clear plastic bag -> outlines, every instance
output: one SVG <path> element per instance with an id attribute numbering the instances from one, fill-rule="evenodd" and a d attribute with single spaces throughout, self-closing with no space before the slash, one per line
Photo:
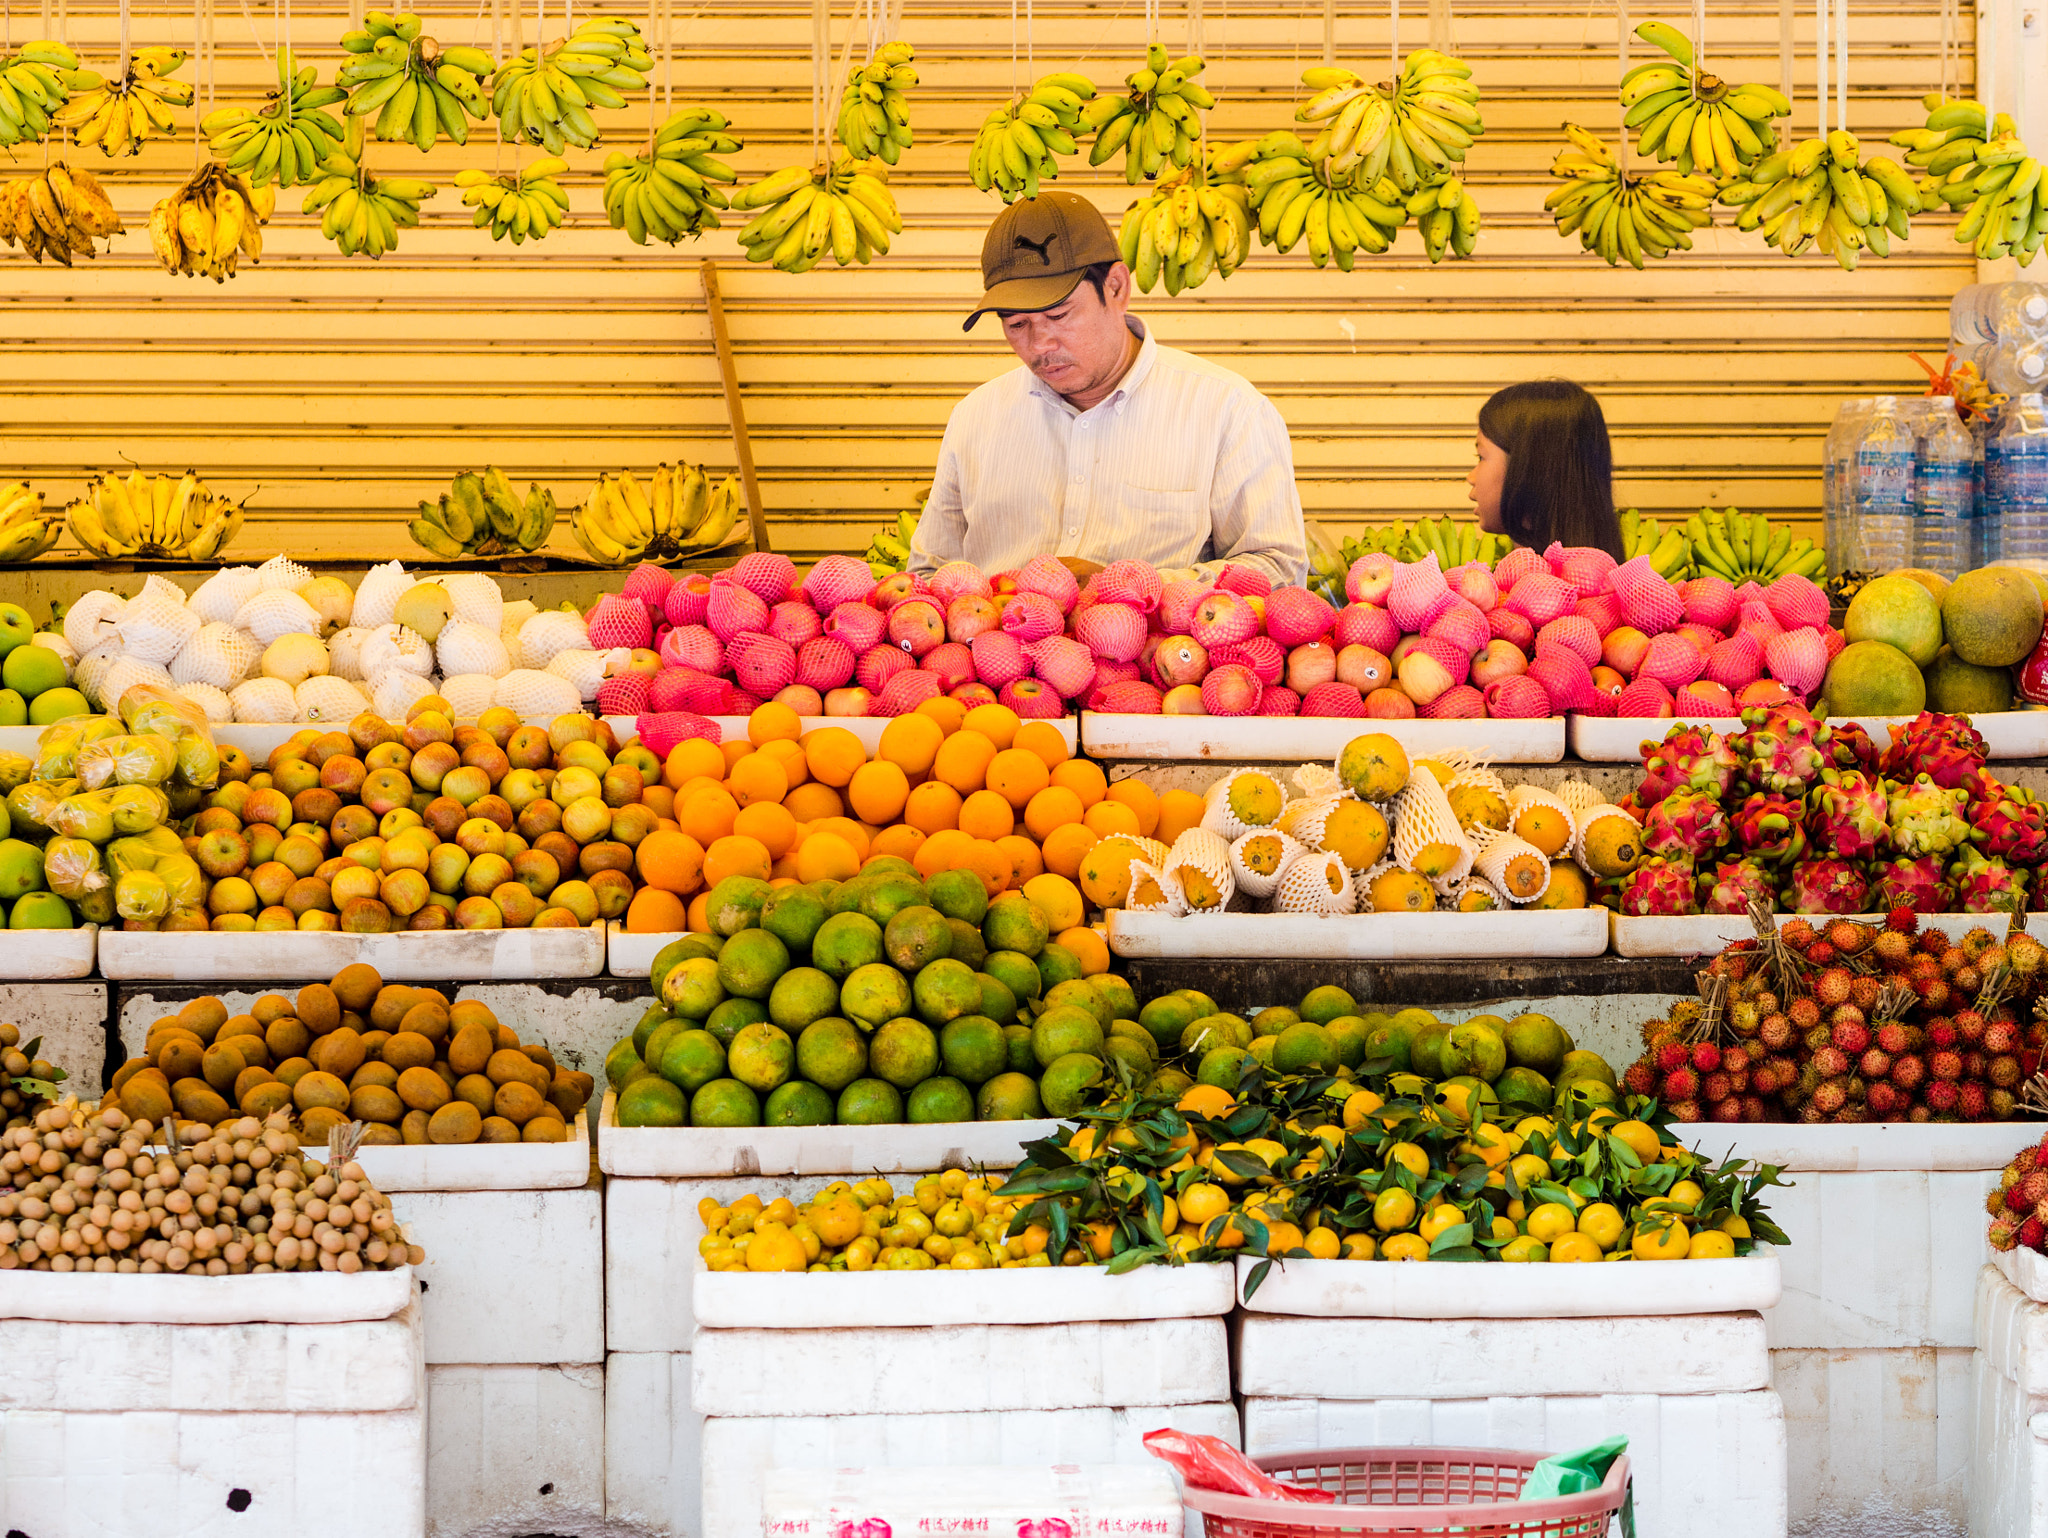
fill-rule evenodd
<path id="1" fill-rule="evenodd" d="M 115 910 L 122 919 L 134 921 L 153 921 L 163 918 L 170 908 L 170 891 L 163 878 L 153 870 L 131 870 L 116 881 L 114 890 Z"/>
<path id="2" fill-rule="evenodd" d="M 97 789 L 107 785 L 161 785 L 178 770 L 178 750 L 170 738 L 149 734 L 124 734 L 81 746 L 76 757 L 78 776 L 87 789 Z"/>
<path id="3" fill-rule="evenodd" d="M 172 908 L 192 908 L 202 904 L 205 897 L 205 879 L 197 863 L 181 850 L 177 854 L 160 856 L 153 873 L 165 883 Z"/>
<path id="4" fill-rule="evenodd" d="M 10 751 L 0 751 L 0 795 L 9 792 L 33 778 L 33 761 L 26 755 Z"/>
<path id="5" fill-rule="evenodd" d="M 82 791 L 66 796 L 49 811 L 46 825 L 59 836 L 79 838 L 97 844 L 105 844 L 116 836 L 113 799 L 117 792 L 114 787 Z M 131 791 L 141 787 L 128 787 Z"/>
<path id="6" fill-rule="evenodd" d="M 175 745 L 175 776 L 186 784 L 206 790 L 218 784 L 220 765 L 219 749 L 211 733 L 204 708 L 196 701 L 155 684 L 136 685 L 123 693 L 118 706 L 122 721 L 131 733 L 161 737 Z"/>
<path id="7" fill-rule="evenodd" d="M 78 788 L 77 780 L 51 782 L 31 780 L 9 791 L 7 804 L 10 820 L 17 834 L 36 828 L 49 832 L 56 831 L 50 819 L 56 808 L 64 798 Z"/>
<path id="8" fill-rule="evenodd" d="M 115 839 L 105 846 L 104 857 L 107 869 L 116 880 L 134 870 L 154 870 L 161 853 L 144 837 L 130 836 Z"/>
<path id="9" fill-rule="evenodd" d="M 92 716 L 71 718 L 46 727 L 39 737 L 31 774 L 35 780 L 55 781 L 73 778 L 77 775 L 76 761 L 78 752 L 87 745 L 121 734 L 123 729 L 119 721 L 110 717 Z"/>
<path id="10" fill-rule="evenodd" d="M 1254 1498 L 1317 1504 L 1335 1504 L 1334 1492 L 1274 1480 L 1228 1443 L 1217 1437 L 1164 1428 L 1147 1433 L 1142 1440 L 1148 1452 L 1168 1463 L 1188 1486 Z"/>
<path id="11" fill-rule="evenodd" d="M 165 822 L 171 815 L 170 801 L 163 790 L 151 785 L 122 785 L 107 788 L 115 832 L 122 834 L 138 834 L 147 832 Z"/>
<path id="12" fill-rule="evenodd" d="M 74 902 L 82 900 L 90 893 L 108 887 L 110 879 L 103 865 L 100 848 L 81 839 L 60 837 L 51 840 L 45 851 L 45 878 L 51 891 Z"/>

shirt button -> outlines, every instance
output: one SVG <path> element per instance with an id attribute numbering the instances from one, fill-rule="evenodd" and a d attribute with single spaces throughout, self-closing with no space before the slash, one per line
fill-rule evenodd
<path id="1" fill-rule="evenodd" d="M 1078 528 L 1071 526 L 1067 528 L 1066 533 L 1069 537 L 1074 537 L 1078 535 Z"/>

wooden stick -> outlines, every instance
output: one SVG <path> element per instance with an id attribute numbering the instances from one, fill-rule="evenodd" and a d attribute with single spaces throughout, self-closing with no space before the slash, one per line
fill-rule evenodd
<path id="1" fill-rule="evenodd" d="M 742 488 L 745 496 L 755 549 L 766 552 L 771 549 L 721 296 L 715 261 L 708 258 L 701 262 L 700 274 L 711 323 Z"/>

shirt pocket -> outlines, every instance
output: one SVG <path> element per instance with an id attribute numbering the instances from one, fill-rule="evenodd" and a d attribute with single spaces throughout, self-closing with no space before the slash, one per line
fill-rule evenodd
<path id="1" fill-rule="evenodd" d="M 1119 522 L 1126 527 L 1145 530 L 1152 538 L 1151 543 L 1175 543 L 1190 539 L 1197 543 L 1207 538 L 1209 533 L 1207 509 L 1201 491 L 1194 489 L 1159 489 L 1127 484 L 1119 489 Z"/>

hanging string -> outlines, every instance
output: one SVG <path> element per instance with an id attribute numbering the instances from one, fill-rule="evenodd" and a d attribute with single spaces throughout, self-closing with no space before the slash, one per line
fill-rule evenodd
<path id="1" fill-rule="evenodd" d="M 1632 37 L 1628 0 L 1615 0 L 1618 64 L 1619 76 L 1625 77 L 1628 72 Z M 1618 174 L 1625 178 L 1628 167 L 1629 131 L 1626 119 L 1628 108 L 1622 105 L 1618 109 L 1618 129 L 1619 149 L 1617 158 Z"/>
<path id="2" fill-rule="evenodd" d="M 1020 92 L 1019 68 L 1019 19 L 1018 0 L 1010 0 L 1011 44 L 1011 93 L 1014 98 Z"/>
<path id="3" fill-rule="evenodd" d="M 1429 20 L 1429 46 L 1434 51 L 1448 55 L 1453 52 L 1451 38 L 1451 9 L 1450 0 L 1429 0 L 1428 12 Z"/>
<path id="4" fill-rule="evenodd" d="M 1815 0 L 1816 34 L 1815 54 L 1816 70 L 1817 136 L 1825 138 L 1828 131 L 1828 70 L 1829 66 L 1828 45 L 1828 12 L 1829 0 Z"/>
<path id="5" fill-rule="evenodd" d="M 1035 29 L 1032 0 L 1025 0 L 1025 42 L 1027 74 L 1035 79 Z M 897 16 L 900 21 L 901 4 L 896 7 Z M 892 23 L 892 35 L 896 23 Z"/>
<path id="6" fill-rule="evenodd" d="M 812 111 L 811 154 L 814 162 L 821 158 L 821 137 L 826 98 L 829 92 L 829 66 L 830 56 L 828 0 L 812 0 Z"/>
<path id="7" fill-rule="evenodd" d="M 119 13 L 119 42 L 120 52 L 117 78 L 126 81 L 131 63 L 131 44 L 130 31 L 131 25 L 130 0 L 120 0 Z"/>
<path id="8" fill-rule="evenodd" d="M 1794 0 L 1779 0 L 1779 39 L 1780 91 L 1789 102 L 1793 98 L 1794 75 Z M 1782 147 L 1791 132 L 1789 119 L 1773 125 L 1776 142 Z"/>
<path id="9" fill-rule="evenodd" d="M 239 0 L 240 7 L 253 42 L 266 63 L 271 62 L 271 54 L 265 47 L 252 14 L 247 0 Z"/>
<path id="10" fill-rule="evenodd" d="M 1401 69 L 1399 43 L 1400 19 L 1400 0 L 1390 0 L 1390 75 L 1395 81 L 1399 80 Z"/>
<path id="11" fill-rule="evenodd" d="M 1336 0 L 1324 0 L 1323 23 L 1323 48 L 1322 61 L 1325 67 L 1335 65 L 1336 53 Z"/>
<path id="12" fill-rule="evenodd" d="M 1693 0 L 1693 34 L 1694 58 L 1691 73 L 1694 95 L 1698 96 L 1698 80 L 1706 70 L 1706 51 L 1704 38 L 1705 18 L 1705 0 Z"/>
<path id="13" fill-rule="evenodd" d="M 1204 24 L 1202 0 L 1187 0 L 1188 17 L 1187 50 L 1189 54 L 1199 57 L 1205 53 Z"/>
<path id="14" fill-rule="evenodd" d="M 1847 40 L 1848 0 L 1835 0 L 1833 24 L 1833 38 L 1835 53 L 1836 127 L 1846 132 L 1848 128 L 1847 97 L 1848 55 Z"/>
<path id="15" fill-rule="evenodd" d="M 203 84 L 204 96 L 194 104 L 193 144 L 195 173 L 199 170 L 204 158 L 204 143 L 198 125 L 213 104 L 213 80 L 204 44 L 203 0 L 194 0 L 193 13 L 194 37 L 192 53 L 194 62 L 195 79 L 201 84 L 195 86 L 195 97 Z"/>

